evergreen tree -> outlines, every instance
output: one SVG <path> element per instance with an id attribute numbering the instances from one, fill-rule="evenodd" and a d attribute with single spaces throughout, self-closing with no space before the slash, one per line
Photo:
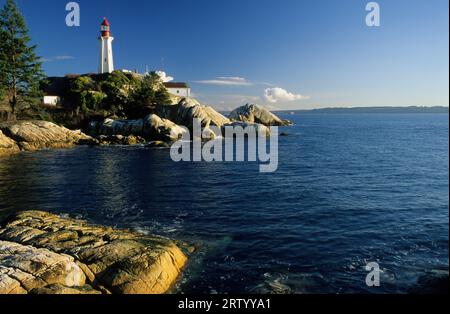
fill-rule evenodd
<path id="1" fill-rule="evenodd" d="M 162 104 L 166 104 L 170 103 L 170 96 L 161 79 L 155 72 L 151 72 L 151 73 L 145 76 L 141 82 L 139 87 L 135 89 L 131 96 L 128 104 L 125 111 L 127 116 L 133 118 L 138 118 L 150 113 L 153 112 L 157 105 Z"/>
<path id="2" fill-rule="evenodd" d="M 14 114 L 16 112 L 20 97 L 35 96 L 39 89 L 39 83 L 44 77 L 44 73 L 42 69 L 42 64 L 35 52 L 36 46 L 30 44 L 31 39 L 28 34 L 28 30 L 25 21 L 18 8 L 14 0 L 6 0 L 6 4 L 0 12 L 0 70 L 1 84 L 9 97 L 10 103 Z"/>

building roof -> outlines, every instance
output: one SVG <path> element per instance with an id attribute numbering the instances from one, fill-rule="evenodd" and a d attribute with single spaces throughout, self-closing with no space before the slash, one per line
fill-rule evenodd
<path id="1" fill-rule="evenodd" d="M 167 88 L 189 88 L 188 84 L 183 82 L 168 82 L 163 85 Z"/>
<path id="2" fill-rule="evenodd" d="M 106 17 L 104 17 L 103 23 L 100 25 L 105 26 L 110 26 L 110 24 Z"/>

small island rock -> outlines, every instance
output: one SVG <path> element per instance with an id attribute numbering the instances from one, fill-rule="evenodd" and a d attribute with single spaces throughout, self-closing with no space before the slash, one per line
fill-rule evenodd
<path id="1" fill-rule="evenodd" d="M 254 104 L 248 104 L 238 108 L 231 112 L 229 116 L 232 121 L 238 121 L 262 124 L 266 126 L 288 126 L 293 124 L 287 120 L 283 120 L 261 106 Z"/>

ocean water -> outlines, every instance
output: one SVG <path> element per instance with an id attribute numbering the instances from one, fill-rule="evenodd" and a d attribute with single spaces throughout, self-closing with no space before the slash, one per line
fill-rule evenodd
<path id="1" fill-rule="evenodd" d="M 419 277 L 432 270 L 448 270 L 449 221 L 448 114 L 309 114 L 283 116 L 296 122 L 296 126 L 281 129 L 289 134 L 279 138 L 279 170 L 271 174 L 258 173 L 258 163 L 173 163 L 167 149 L 153 149 L 142 147 L 79 147 L 69 150 L 56 150 L 22 154 L 0 159 L 0 215 L 26 209 L 41 209 L 87 219 L 93 222 L 119 227 L 125 227 L 187 241 L 198 247 L 172 293 L 406 293 Z M 365 282 L 367 272 L 364 267 L 368 262 L 377 262 L 382 270 L 380 287 L 368 287 Z"/>

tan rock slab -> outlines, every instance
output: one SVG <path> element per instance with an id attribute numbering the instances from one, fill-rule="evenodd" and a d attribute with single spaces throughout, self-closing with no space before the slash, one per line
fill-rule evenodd
<path id="1" fill-rule="evenodd" d="M 184 254 L 173 241 L 162 237 L 144 235 L 126 230 L 118 230 L 107 227 L 92 225 L 85 221 L 62 217 L 45 212 L 37 211 L 26 211 L 14 215 L 7 220 L 0 232 L 0 241 L 8 241 L 22 247 L 26 246 L 29 251 L 27 257 L 35 259 L 39 257 L 42 263 L 46 262 L 46 257 L 56 259 L 51 253 L 69 258 L 76 268 L 82 271 L 87 281 L 94 288 L 121 294 L 159 294 L 167 292 L 179 275 L 187 259 Z M 29 291 L 33 288 L 42 288 L 51 283 L 60 284 L 71 287 L 63 282 L 54 281 L 44 284 L 34 283 L 24 290 Z M 2 291 L 21 291 L 11 283 Z M 7 263 L 0 258 L 0 266 L 13 267 Z M 29 270 L 26 266 L 18 269 Z M 6 276 L 4 280 L 12 281 Z M 43 254 L 35 256 L 39 251 Z"/>

